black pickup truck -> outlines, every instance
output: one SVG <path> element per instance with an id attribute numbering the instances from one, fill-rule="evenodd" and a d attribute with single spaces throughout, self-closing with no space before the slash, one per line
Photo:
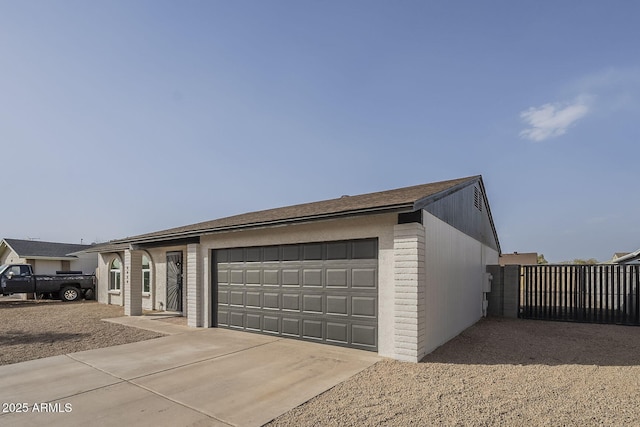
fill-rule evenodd
<path id="1" fill-rule="evenodd" d="M 39 275 L 33 274 L 31 265 L 25 264 L 9 264 L 0 266 L 0 293 L 3 295 L 9 295 L 15 293 L 33 293 L 39 296 L 46 295 L 66 301 L 74 301 L 79 299 L 84 296 L 87 299 L 92 299 L 95 294 L 95 275 L 73 274 Z"/>

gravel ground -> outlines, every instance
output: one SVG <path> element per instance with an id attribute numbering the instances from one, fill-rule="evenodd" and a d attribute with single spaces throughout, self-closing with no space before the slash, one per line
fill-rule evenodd
<path id="1" fill-rule="evenodd" d="M 102 321 L 105 318 L 120 317 L 124 315 L 123 307 L 100 304 L 95 301 L 66 302 L 52 301 L 24 301 L 0 296 L 0 365 L 4 365 L 74 352 L 105 347 L 156 338 L 163 335 L 157 333 Z"/>
<path id="2" fill-rule="evenodd" d="M 581 426 L 590 425 L 615 426 L 640 425 L 640 327 L 497 319 L 485 319 L 435 351 L 418 364 L 384 360 L 330 390 L 274 420 L 269 426 L 408 426 L 454 425 L 465 426 Z"/>
<path id="3" fill-rule="evenodd" d="M 484 319 L 429 355 L 419 364 L 384 360 L 330 390 L 274 420 L 269 426 L 404 426 L 408 425 L 511 426 L 609 426 L 640 425 L 640 327 L 497 319 Z M 123 316 L 123 308 L 84 301 L 75 303 L 19 301 L 0 297 L 0 365 L 154 338 L 160 334 L 101 321 L 100 319 Z"/>

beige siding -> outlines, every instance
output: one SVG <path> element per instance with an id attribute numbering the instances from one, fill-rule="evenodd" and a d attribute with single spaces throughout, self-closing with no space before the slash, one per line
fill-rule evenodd
<path id="1" fill-rule="evenodd" d="M 35 274 L 44 275 L 55 275 L 57 270 L 58 271 L 62 269 L 62 261 L 57 261 L 36 259 L 33 268 Z"/>
<path id="2" fill-rule="evenodd" d="M 0 255 L 0 265 L 9 264 L 17 264 L 26 263 L 26 260 L 22 258 L 19 258 L 18 255 L 14 252 L 8 249 L 7 249 L 1 254 Z"/>
<path id="3" fill-rule="evenodd" d="M 81 271 L 85 274 L 94 274 L 98 265 L 98 258 L 97 254 L 93 253 L 83 254 L 79 255 L 77 259 L 70 261 L 70 270 L 77 271 Z"/>

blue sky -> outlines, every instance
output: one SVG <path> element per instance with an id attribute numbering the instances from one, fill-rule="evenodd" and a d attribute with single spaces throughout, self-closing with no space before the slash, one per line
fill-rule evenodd
<path id="1" fill-rule="evenodd" d="M 34 1 L 0 0 L 0 138 L 5 199 L 0 214 L 0 236 L 74 242 L 104 241 L 240 213 L 479 174 L 483 175 L 503 252 L 540 252 L 553 262 L 585 257 L 607 260 L 614 252 L 640 249 L 639 149 L 640 103 L 640 3 L 628 1 L 255 1 Z"/>

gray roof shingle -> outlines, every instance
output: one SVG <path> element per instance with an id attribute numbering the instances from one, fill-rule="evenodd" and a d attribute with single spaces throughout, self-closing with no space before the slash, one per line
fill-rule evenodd
<path id="1" fill-rule="evenodd" d="M 22 258 L 38 257 L 41 258 L 58 258 L 73 257 L 68 254 L 88 249 L 91 245 L 72 244 L 64 243 L 49 242 L 29 240 L 11 239 L 4 239 L 5 243 Z"/>
<path id="2" fill-rule="evenodd" d="M 96 246 L 93 251 L 104 251 L 110 248 L 116 249 L 123 247 L 127 243 L 151 242 L 198 235 L 211 232 L 264 226 L 288 223 L 332 218 L 341 216 L 380 212 L 399 211 L 410 211 L 415 209 L 418 204 L 426 200 L 468 185 L 481 180 L 481 176 L 468 177 L 360 195 L 352 196 L 344 196 L 339 198 L 242 214 L 184 226 L 169 229 L 110 241 L 103 245 Z"/>

